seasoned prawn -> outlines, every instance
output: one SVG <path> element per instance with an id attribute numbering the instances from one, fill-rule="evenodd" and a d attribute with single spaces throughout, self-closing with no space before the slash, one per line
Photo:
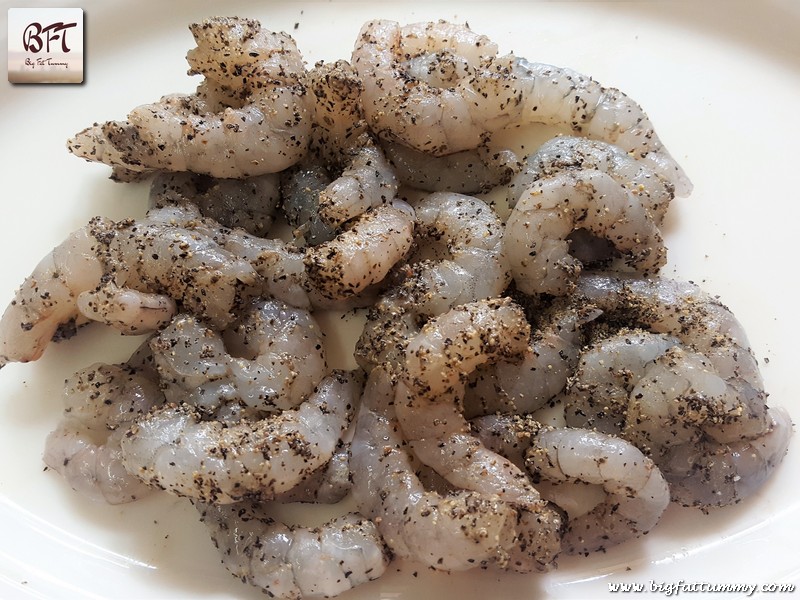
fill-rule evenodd
<path id="1" fill-rule="evenodd" d="M 613 143 L 654 168 L 676 186 L 676 192 L 683 196 L 690 194 L 691 184 L 682 169 L 666 150 L 641 107 L 619 90 L 604 87 L 590 78 L 569 69 L 530 62 L 512 55 L 498 56 L 496 44 L 463 26 L 443 22 L 414 24 L 402 27 L 396 22 L 382 20 L 366 22 L 360 33 L 351 60 L 364 82 L 364 108 L 370 126 L 382 136 L 434 155 L 443 155 L 477 147 L 490 134 L 509 126 L 536 123 L 568 127 L 576 134 Z"/>
<path id="2" fill-rule="evenodd" d="M 220 335 L 190 315 L 180 315 L 151 340 L 150 344 L 166 396 L 172 402 L 189 402 L 211 415 L 221 405 L 235 401 L 256 411 L 272 411 L 296 407 L 308 398 L 327 373 L 326 357 L 321 331 L 314 317 L 306 310 L 292 307 L 276 300 L 257 300 L 245 309 L 240 318 Z"/>
<path id="3" fill-rule="evenodd" d="M 478 437 L 489 447 L 518 465 L 524 465 L 530 472 L 540 493 L 567 513 L 567 528 L 562 541 L 562 547 L 568 554 L 582 554 L 599 551 L 647 533 L 656 525 L 669 503 L 669 489 L 659 469 L 632 444 L 622 439 L 590 430 L 544 426 L 531 418 L 507 414 L 495 414 L 474 419 L 471 424 Z"/>
<path id="4" fill-rule="evenodd" d="M 246 502 L 223 506 L 200 503 L 196 505 L 226 568 L 238 579 L 260 588 L 271 598 L 298 600 L 302 598 L 332 597 L 381 576 L 388 565 L 389 555 L 374 524 L 356 513 L 351 513 L 333 520 L 317 528 L 290 527 L 269 517 L 263 505 Z"/>
<path id="5" fill-rule="evenodd" d="M 370 136 L 364 134 L 354 142 L 353 146 L 342 151 L 346 157 L 344 171 L 320 193 L 319 204 L 319 218 L 330 227 L 337 227 L 366 212 L 368 209 L 391 203 L 397 193 L 398 185 L 397 179 L 391 166 L 387 161 L 380 147 L 375 144 Z"/>
<path id="6" fill-rule="evenodd" d="M 547 313 L 540 316 L 540 325 L 535 328 L 521 360 L 500 360 L 477 367 L 470 376 L 464 401 L 465 417 L 470 418 L 499 412 L 519 414 L 531 413 L 546 405 L 563 392 L 578 363 L 579 352 L 583 342 L 582 327 L 598 317 L 601 311 L 587 307 L 566 304 L 552 307 Z"/>
<path id="7" fill-rule="evenodd" d="M 299 161 L 306 154 L 311 125 L 313 103 L 302 82 L 305 72 L 302 58 L 292 38 L 284 33 L 273 33 L 262 28 L 259 22 L 251 19 L 217 17 L 189 26 L 198 46 L 187 54 L 191 74 L 202 74 L 207 78 L 195 94 L 165 96 L 157 102 L 137 107 L 130 112 L 123 128 L 131 127 L 136 133 L 120 136 L 122 141 L 105 138 L 103 127 L 92 126 L 68 141 L 69 151 L 88 160 L 106 160 L 114 166 L 135 170 L 191 171 L 217 177 L 242 178 L 278 172 Z M 113 153 L 105 150 L 109 143 L 114 149 Z"/>
<path id="8" fill-rule="evenodd" d="M 460 571 L 495 563 L 506 565 L 515 546 L 517 515 L 514 509 L 494 495 L 485 496 L 473 491 L 458 491 L 444 496 L 425 489 L 415 473 L 414 461 L 405 443 L 394 414 L 394 387 L 388 373 L 379 367 L 372 371 L 364 390 L 351 449 L 352 458 L 353 496 L 360 511 L 373 519 L 387 544 L 395 556 L 416 561 L 436 570 Z"/>
<path id="9" fill-rule="evenodd" d="M 511 462 L 489 449 L 471 433 L 469 425 L 460 410 L 467 375 L 480 364 L 523 354 L 531 329 L 520 308 L 506 299 L 481 301 L 463 305 L 429 321 L 407 345 L 405 369 L 397 386 L 395 406 L 398 419 L 409 445 L 417 457 L 453 485 L 485 494 L 495 494 L 520 509 L 520 535 L 528 539 L 516 560 L 518 570 L 540 569 L 553 558 L 559 546 L 561 522 L 556 513 L 544 502 L 523 471 Z"/>
<path id="10" fill-rule="evenodd" d="M 151 488 L 124 468 L 121 457 L 121 440 L 131 423 L 165 401 L 159 389 L 157 376 L 149 365 L 137 359 L 144 357 L 142 352 L 125 364 L 113 365 L 98 363 L 77 372 L 66 381 L 64 393 L 64 416 L 56 429 L 46 438 L 43 460 L 47 466 L 62 475 L 73 489 L 94 500 L 117 504 L 133 501 L 149 493 Z"/>
<path id="11" fill-rule="evenodd" d="M 75 300 L 80 294 L 93 290 L 100 284 L 104 271 L 103 265 L 98 256 L 98 250 L 103 244 L 102 239 L 108 229 L 108 222 L 98 219 L 73 233 L 44 258 L 40 262 L 18 290 L 0 320 L 0 367 L 11 361 L 27 362 L 39 358 L 50 340 L 58 336 L 59 330 L 68 330 L 70 324 L 80 317 Z"/>
<path id="12" fill-rule="evenodd" d="M 270 174 L 244 179 L 219 179 L 193 173 L 163 173 L 156 176 L 151 183 L 149 200 L 151 207 L 160 208 L 164 206 L 189 202 L 197 206 L 203 216 L 211 218 L 226 227 L 234 228 L 241 227 L 253 235 L 265 237 L 271 229 L 280 195 L 279 178 L 277 174 Z"/>
<path id="13" fill-rule="evenodd" d="M 368 130 L 361 102 L 363 86 L 361 80 L 352 65 L 345 60 L 338 60 L 332 63 L 318 63 L 308 71 L 306 79 L 308 87 L 314 98 L 313 123 L 309 150 L 311 155 L 325 164 L 335 165 L 341 163 L 343 155 L 349 149 L 357 145 L 356 141 Z"/>
<path id="14" fill-rule="evenodd" d="M 654 218 L 657 223 L 661 223 L 675 194 L 674 185 L 645 163 L 636 159 L 619 147 L 602 141 L 570 136 L 558 136 L 541 145 L 534 153 L 526 157 L 523 168 L 513 177 L 508 186 L 508 202 L 511 208 L 534 182 L 566 170 L 597 170 L 607 174 L 637 197 Z"/>
<path id="15" fill-rule="evenodd" d="M 167 405 L 138 420 L 122 440 L 122 456 L 125 467 L 147 483 L 181 496 L 186 496 L 203 502 L 227 504 L 248 498 L 267 500 L 294 487 L 329 461 L 349 423 L 362 388 L 360 378 L 355 373 L 335 372 L 323 380 L 314 393 L 297 408 L 258 420 L 244 418 L 234 425 L 214 420 L 204 421 L 200 412 L 191 405 Z"/>
<path id="16" fill-rule="evenodd" d="M 309 281 L 320 294 L 329 299 L 344 299 L 359 294 L 373 284 L 380 282 L 394 265 L 405 257 L 411 247 L 413 239 L 414 213 L 405 203 L 397 201 L 391 205 L 382 205 L 370 210 L 354 220 L 350 227 L 333 240 L 307 249 L 304 260 Z"/>
<path id="17" fill-rule="evenodd" d="M 370 312 L 356 348 L 356 358 L 366 368 L 388 361 L 399 367 L 405 342 L 418 331 L 420 321 L 426 317 L 439 315 L 458 305 L 483 299 L 499 296 L 509 282 L 509 271 L 502 249 L 503 225 L 499 217 L 490 206 L 480 199 L 453 193 L 433 193 L 414 203 L 417 225 L 415 232 L 418 248 L 409 260 L 411 264 L 401 271 L 403 280 L 386 292 Z"/>
<path id="18" fill-rule="evenodd" d="M 484 144 L 473 150 L 465 150 L 439 157 L 434 156 L 395 142 L 385 141 L 382 145 L 388 160 L 394 169 L 398 179 L 403 185 L 430 192 L 452 192 L 464 194 L 482 193 L 509 182 L 520 171 L 522 164 L 513 151 L 506 149 L 494 149 Z"/>
<path id="19" fill-rule="evenodd" d="M 564 171 L 533 183 L 520 198 L 507 221 L 504 246 L 517 287 L 525 293 L 563 295 L 569 292 L 583 266 L 580 260 L 571 255 L 568 236 L 577 229 L 582 228 L 594 235 L 607 239 L 619 252 L 624 266 L 644 275 L 655 273 L 666 261 L 666 248 L 656 223 L 637 197 L 604 172 L 589 169 L 578 171 Z"/>
<path id="20" fill-rule="evenodd" d="M 791 434 L 791 422 L 783 410 L 768 407 L 760 371 L 741 325 L 726 306 L 694 285 L 662 278 L 640 279 L 613 274 L 599 273 L 580 277 L 577 294 L 604 311 L 611 322 L 647 327 L 649 333 L 623 331 L 599 340 L 582 355 L 574 381 L 570 387 L 566 414 L 569 425 L 597 427 L 604 431 L 623 435 L 651 456 L 671 486 L 673 498 L 683 504 L 703 507 L 737 502 L 757 488 L 782 460 Z M 748 448 L 752 456 L 742 461 L 738 454 Z"/>

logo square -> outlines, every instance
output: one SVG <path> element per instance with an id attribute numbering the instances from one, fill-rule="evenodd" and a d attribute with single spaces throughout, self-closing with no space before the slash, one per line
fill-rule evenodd
<path id="1" fill-rule="evenodd" d="M 82 83 L 84 72 L 84 17 L 82 8 L 8 8 L 8 81 L 12 83 Z"/>

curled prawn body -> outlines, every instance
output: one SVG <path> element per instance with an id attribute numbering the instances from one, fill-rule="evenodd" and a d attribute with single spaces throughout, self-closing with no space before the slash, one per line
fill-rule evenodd
<path id="1" fill-rule="evenodd" d="M 232 424 L 212 419 L 207 421 L 193 405 L 167 405 L 138 420 L 122 440 L 123 464 L 145 482 L 175 494 L 208 503 L 233 503 L 247 498 L 266 500 L 293 488 L 329 461 L 349 423 L 361 389 L 361 380 L 353 373 L 335 372 L 324 379 L 312 395 L 298 407 L 264 418 L 243 418 Z"/>
<path id="2" fill-rule="evenodd" d="M 530 328 L 521 309 L 506 298 L 468 303 L 432 319 L 409 342 L 405 352 L 406 362 L 396 390 L 395 407 L 398 419 L 410 447 L 418 458 L 454 486 L 484 494 L 494 494 L 520 511 L 519 536 L 523 540 L 510 557 L 514 569 L 522 572 L 547 569 L 560 548 L 561 519 L 542 499 L 522 469 L 484 445 L 472 432 L 460 409 L 467 375 L 480 364 L 521 355 L 527 345 Z"/>
<path id="3" fill-rule="evenodd" d="M 395 21 L 369 21 L 362 29 L 352 55 L 352 63 L 364 82 L 364 108 L 369 126 L 380 135 L 433 155 L 440 156 L 478 147 L 492 133 L 510 126 L 537 123 L 567 127 L 575 134 L 616 144 L 636 158 L 646 163 L 675 185 L 678 195 L 689 195 L 692 186 L 682 169 L 666 150 L 641 107 L 619 90 L 602 86 L 591 78 L 570 69 L 532 62 L 512 55 L 498 56 L 497 45 L 466 27 L 443 22 L 413 24 L 402 27 Z"/>
<path id="4" fill-rule="evenodd" d="M 516 284 L 525 293 L 563 295 L 569 292 L 583 267 L 582 262 L 571 254 L 569 236 L 578 229 L 584 229 L 594 235 L 608 240 L 620 254 L 624 266 L 644 275 L 656 273 L 666 262 L 666 248 L 660 232 L 652 216 L 637 197 L 607 174 L 596 170 L 564 171 L 535 182 L 525 191 L 507 220 L 504 245 Z"/>
<path id="5" fill-rule="evenodd" d="M 362 513 L 372 518 L 394 555 L 413 560 L 437 570 L 461 571 L 491 564 L 507 564 L 515 543 L 517 516 L 514 509 L 494 495 L 485 496 L 473 491 L 459 491 L 443 494 L 425 488 L 416 473 L 414 459 L 403 438 L 393 407 L 395 391 L 391 376 L 378 366 L 371 373 L 366 385 L 359 411 L 351 452 L 354 500 Z"/>
<path id="6" fill-rule="evenodd" d="M 125 122 L 88 127 L 68 141 L 68 149 L 74 154 L 88 160 L 105 162 L 124 174 L 162 170 L 195 172 L 217 177 L 240 178 L 278 172 L 299 161 L 306 154 L 311 127 L 312 101 L 302 82 L 305 72 L 302 57 L 290 35 L 264 30 L 256 20 L 218 17 L 194 24 L 190 28 L 198 46 L 186 55 L 191 67 L 190 74 L 203 74 L 206 79 L 194 95 L 167 95 L 157 102 L 133 108 Z"/>
<path id="7" fill-rule="evenodd" d="M 196 504 L 226 568 L 238 579 L 260 588 L 271 598 L 294 600 L 335 596 L 382 575 L 389 563 L 389 555 L 374 524 L 356 513 L 350 513 L 316 528 L 288 526 L 269 517 L 265 506 L 246 501 L 232 505 Z"/>
<path id="8" fill-rule="evenodd" d="M 596 341 L 582 355 L 568 393 L 566 417 L 569 425 L 595 427 L 605 432 L 621 435 L 643 449 L 662 470 L 677 502 L 703 508 L 734 503 L 754 492 L 766 480 L 784 456 L 791 434 L 791 423 L 784 410 L 768 407 L 760 371 L 741 325 L 724 304 L 690 284 L 661 278 L 642 279 L 607 273 L 597 273 L 581 277 L 577 288 L 582 297 L 604 311 L 607 319 L 646 329 L 612 333 Z"/>
<path id="9" fill-rule="evenodd" d="M 61 328 L 78 319 L 77 298 L 83 293 L 93 290 L 100 284 L 103 273 L 103 266 L 97 255 L 107 224 L 101 219 L 73 233 L 42 260 L 17 291 L 14 298 L 4 312 L 0 321 L 0 367 L 9 362 L 27 362 L 39 358 L 47 345 Z"/>
<path id="10" fill-rule="evenodd" d="M 224 403 L 237 402 L 254 410 L 270 412 L 296 407 L 308 398 L 327 372 L 326 358 L 320 327 L 308 311 L 291 307 L 275 300 L 258 300 L 253 302 L 231 326 L 222 333 L 215 332 L 190 315 L 180 315 L 154 337 L 150 343 L 165 393 L 171 402 L 190 402 L 207 413 L 212 413 Z"/>
<path id="11" fill-rule="evenodd" d="M 636 159 L 618 146 L 607 142 L 572 136 L 558 136 L 541 145 L 535 152 L 527 157 L 521 170 L 513 177 L 508 186 L 508 204 L 513 207 L 524 193 L 534 182 L 564 171 L 596 170 L 607 174 L 637 197 L 652 216 L 657 224 L 661 223 L 675 194 L 674 185 L 644 162 Z"/>
<path id="12" fill-rule="evenodd" d="M 599 551 L 647 533 L 658 523 L 670 500 L 669 487 L 657 466 L 631 443 L 620 438 L 594 431 L 574 428 L 555 428 L 542 425 L 530 417 L 507 414 L 494 414 L 471 420 L 472 429 L 487 446 L 528 470 L 542 495 L 566 512 L 567 524 L 561 546 L 567 554 L 582 554 Z"/>
<path id="13" fill-rule="evenodd" d="M 45 441 L 44 461 L 47 466 L 62 475 L 72 488 L 93 500 L 115 504 L 130 502 L 149 494 L 152 489 L 124 468 L 122 461 L 121 440 L 130 424 L 156 406 L 163 404 L 165 398 L 159 389 L 157 376 L 148 363 L 141 360 L 144 353 L 137 353 L 128 363 L 113 365 L 97 363 L 79 371 L 66 380 L 64 394 L 64 414 L 61 422 Z"/>

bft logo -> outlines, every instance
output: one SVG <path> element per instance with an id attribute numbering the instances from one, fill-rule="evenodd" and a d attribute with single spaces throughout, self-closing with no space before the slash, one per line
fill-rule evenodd
<path id="1" fill-rule="evenodd" d="M 36 53 L 42 51 L 46 47 L 45 51 L 49 53 L 51 42 L 61 40 L 61 52 L 66 53 L 71 51 L 67 44 L 67 38 L 66 34 L 68 29 L 77 27 L 77 22 L 69 23 L 57 22 L 43 27 L 39 22 L 35 22 L 28 25 L 23 34 L 23 46 L 26 51 Z M 42 35 L 45 36 L 43 40 Z"/>
<path id="2" fill-rule="evenodd" d="M 79 8 L 10 8 L 8 12 L 8 80 L 13 83 L 81 83 L 83 79 L 83 11 Z"/>

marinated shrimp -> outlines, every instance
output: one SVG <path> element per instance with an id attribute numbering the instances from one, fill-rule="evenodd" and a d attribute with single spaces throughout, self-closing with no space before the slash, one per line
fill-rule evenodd
<path id="1" fill-rule="evenodd" d="M 504 247 L 517 287 L 525 293 L 563 295 L 569 292 L 583 267 L 582 262 L 570 254 L 569 235 L 577 229 L 584 229 L 596 236 L 607 239 L 621 255 L 623 266 L 645 275 L 656 273 L 666 262 L 666 249 L 660 232 L 653 218 L 638 198 L 604 172 L 586 169 L 578 171 L 563 171 L 545 179 L 536 180 L 526 191 L 515 206 L 506 224 Z"/>
<path id="2" fill-rule="evenodd" d="M 138 420 L 122 440 L 123 464 L 145 482 L 175 494 L 208 503 L 221 504 L 233 503 L 247 498 L 267 500 L 294 487 L 329 461 L 348 426 L 361 391 L 362 383 L 357 374 L 337 371 L 326 377 L 311 396 L 297 408 L 256 420 L 245 418 L 232 425 L 216 420 L 204 420 L 200 412 L 191 404 L 167 405 Z"/>
<path id="3" fill-rule="evenodd" d="M 489 447 L 518 465 L 524 465 L 530 472 L 542 496 L 559 506 L 567 515 L 567 525 L 562 542 L 562 549 L 569 554 L 583 554 L 602 550 L 647 533 L 656 525 L 669 503 L 669 489 L 659 469 L 633 445 L 623 439 L 589 430 L 543 426 L 531 418 L 507 414 L 495 414 L 474 419 L 471 424 L 478 437 Z"/>
<path id="4" fill-rule="evenodd" d="M 358 141 L 368 131 L 361 102 L 362 82 L 353 66 L 345 60 L 338 60 L 332 63 L 318 63 L 307 73 L 307 85 L 314 98 L 314 110 L 309 151 L 312 156 L 324 164 L 335 165 L 342 163 L 344 155 L 358 145 Z"/>
<path id="5" fill-rule="evenodd" d="M 330 227 L 337 227 L 365 213 L 368 209 L 391 203 L 395 196 L 398 188 L 397 178 L 379 146 L 375 144 L 365 133 L 352 147 L 345 150 L 346 165 L 342 173 L 321 192 L 319 200 L 319 218 Z"/>
<path id="6" fill-rule="evenodd" d="M 364 369 L 388 361 L 399 367 L 402 352 L 407 340 L 418 331 L 420 323 L 426 318 L 441 314 L 458 305 L 501 295 L 509 281 L 509 271 L 502 250 L 503 223 L 489 205 L 480 199 L 455 193 L 433 193 L 414 203 L 417 248 L 400 274 L 401 281 L 384 293 L 380 300 L 373 306 L 356 347 L 356 358 Z"/>
<path id="7" fill-rule="evenodd" d="M 465 304 L 429 321 L 407 345 L 404 371 L 397 386 L 395 408 L 405 437 L 416 456 L 454 486 L 500 497 L 520 510 L 520 544 L 513 554 L 514 569 L 525 571 L 545 568 L 559 550 L 561 521 L 556 512 L 544 502 L 523 471 L 511 462 L 483 445 L 470 431 L 469 424 L 460 411 L 460 401 L 463 397 L 466 377 L 478 365 L 498 359 L 521 355 L 527 345 L 530 328 L 520 308 L 505 298 Z"/>
<path id="8" fill-rule="evenodd" d="M 674 185 L 645 163 L 636 159 L 621 148 L 607 142 L 572 136 L 558 136 L 541 145 L 534 153 L 525 158 L 523 168 L 509 181 L 507 198 L 509 206 L 513 207 L 524 193 L 534 182 L 566 170 L 597 170 L 607 174 L 637 197 L 654 218 L 657 224 L 661 223 L 675 194 Z"/>
<path id="9" fill-rule="evenodd" d="M 17 291 L 14 298 L 4 312 L 0 321 L 0 367 L 9 362 L 25 362 L 38 359 L 51 339 L 57 336 L 59 328 L 67 328 L 79 318 L 76 300 L 80 294 L 93 290 L 99 285 L 104 271 L 103 266 L 97 255 L 106 227 L 106 221 L 98 219 L 71 234 L 39 263 Z"/>
<path id="10" fill-rule="evenodd" d="M 350 227 L 334 239 L 308 249 L 304 259 L 309 281 L 321 295 L 331 300 L 344 299 L 359 294 L 371 285 L 382 281 L 392 267 L 406 256 L 413 242 L 414 213 L 408 206 L 398 201 L 391 205 L 383 205 L 370 210 L 354 220 Z"/>
<path id="11" fill-rule="evenodd" d="M 212 414 L 223 404 L 237 402 L 253 410 L 270 412 L 296 407 L 306 400 L 327 373 L 326 357 L 320 328 L 313 316 L 306 310 L 291 307 L 277 300 L 256 300 L 242 312 L 241 317 L 222 333 L 215 332 L 193 316 L 184 314 L 178 316 L 152 339 L 150 344 L 165 394 L 172 403 L 189 402 L 205 413 Z"/>
<path id="12" fill-rule="evenodd" d="M 239 227 L 254 235 L 265 237 L 271 229 L 280 196 L 279 178 L 277 174 L 270 174 L 238 180 L 213 178 L 193 173 L 167 173 L 158 174 L 152 181 L 150 191 L 150 206 L 157 208 L 169 205 L 189 202 L 195 205 L 203 216 L 211 218 L 226 227 L 235 228 Z"/>
<path id="13" fill-rule="evenodd" d="M 404 27 L 393 21 L 377 20 L 364 24 L 350 60 L 364 82 L 364 109 L 370 127 L 380 135 L 428 153 L 440 156 L 478 147 L 488 135 L 509 126 L 539 123 L 565 127 L 582 136 L 614 143 L 652 167 L 676 186 L 676 192 L 683 197 L 691 193 L 691 184 L 682 169 L 666 150 L 641 107 L 619 90 L 605 87 L 588 77 L 570 69 L 535 63 L 512 55 L 498 56 L 496 44 L 466 27 L 443 22 L 410 24 Z"/>
<path id="14" fill-rule="evenodd" d="M 163 404 L 165 398 L 159 389 L 157 376 L 145 357 L 145 352 L 139 352 L 127 363 L 116 365 L 97 363 L 79 371 L 66 380 L 64 394 L 64 415 L 58 426 L 46 439 L 43 459 L 47 466 L 62 475 L 72 488 L 92 500 L 116 504 L 134 501 L 150 493 L 152 489 L 124 468 L 121 457 L 121 440 L 130 424 L 156 406 Z"/>
<path id="15" fill-rule="evenodd" d="M 566 414 L 569 425 L 596 427 L 606 432 L 623 435 L 651 456 L 669 482 L 673 498 L 683 504 L 703 507 L 725 505 L 740 501 L 765 481 L 784 456 L 791 434 L 791 422 L 783 410 L 767 407 L 763 381 L 743 328 L 727 307 L 692 284 L 662 278 L 642 279 L 606 273 L 585 275 L 578 281 L 578 294 L 604 311 L 611 322 L 647 328 L 651 333 L 629 333 L 624 331 L 600 340 L 582 355 L 574 381 L 570 387 Z M 743 449 L 751 452 L 745 461 L 737 455 Z"/>
<path id="16" fill-rule="evenodd" d="M 464 194 L 472 194 L 483 193 L 507 183 L 520 171 L 522 164 L 514 153 L 507 149 L 493 149 L 484 144 L 473 150 L 465 150 L 440 157 L 433 156 L 396 142 L 385 141 L 382 145 L 387 159 L 393 168 L 400 183 L 410 187 L 430 192 L 452 192 Z"/>
<path id="17" fill-rule="evenodd" d="M 436 570 L 460 571 L 495 563 L 505 566 L 515 545 L 517 515 L 514 509 L 494 495 L 485 496 L 473 491 L 458 491 L 445 496 L 425 489 L 415 473 L 414 463 L 394 415 L 394 388 L 391 378 L 386 371 L 379 367 L 371 372 L 363 394 L 351 450 L 352 458 L 353 496 L 360 511 L 374 520 L 387 545 L 395 556 L 416 561 Z"/>
<path id="18" fill-rule="evenodd" d="M 569 303 L 559 303 L 540 315 L 539 324 L 534 330 L 521 360 L 500 360 L 478 366 L 470 376 L 464 400 L 464 411 L 467 418 L 496 413 L 529 414 L 545 406 L 563 392 L 578 363 L 579 352 L 583 342 L 582 327 L 599 316 L 601 311 L 587 307 L 574 306 Z"/>
<path id="19" fill-rule="evenodd" d="M 190 171 L 216 177 L 243 178 L 278 172 L 301 160 L 306 153 L 310 134 L 313 103 L 303 84 L 305 70 L 302 57 L 290 35 L 264 30 L 258 21 L 249 19 L 217 17 L 189 26 L 198 46 L 187 54 L 191 74 L 202 74 L 206 79 L 194 95 L 167 95 L 157 102 L 137 107 L 130 112 L 121 130 L 135 130 L 117 140 L 106 137 L 107 128 L 96 126 L 85 129 L 68 141 L 68 148 L 73 154 L 91 161 L 99 160 L 132 171 L 151 170 Z"/>
<path id="20" fill-rule="evenodd" d="M 332 597 L 381 576 L 388 565 L 389 556 L 375 524 L 353 512 L 335 519 L 318 528 L 290 527 L 269 517 L 263 506 L 246 501 L 225 506 L 197 503 L 202 522 L 206 525 L 227 569 L 238 579 L 260 588 L 271 598 L 298 600 L 302 598 Z"/>

